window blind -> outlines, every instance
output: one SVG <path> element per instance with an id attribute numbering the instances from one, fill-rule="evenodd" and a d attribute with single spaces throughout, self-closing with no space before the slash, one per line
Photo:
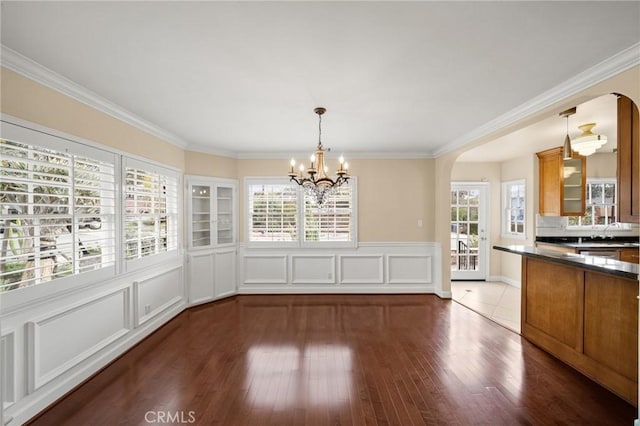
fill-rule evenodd
<path id="1" fill-rule="evenodd" d="M 249 241 L 297 241 L 297 189 L 291 185 L 275 184 L 249 184 L 247 189 L 248 193 L 248 209 L 250 213 L 248 231 L 249 229 Z"/>
<path id="2" fill-rule="evenodd" d="M 125 168 L 125 198 L 124 237 L 125 249 L 124 256 L 125 260 L 132 260 L 178 249 L 178 190 L 179 178 L 173 174 L 164 174 L 151 168 L 134 167 L 130 166 Z"/>
<path id="3" fill-rule="evenodd" d="M 84 155 L 92 149 L 83 146 L 82 155 L 31 144 L 2 139 L 0 145 L 0 292 L 50 281 L 54 279 L 115 265 L 115 176 L 114 161 L 104 161 L 104 152 L 96 150 L 97 159 Z"/>
<path id="4" fill-rule="evenodd" d="M 305 227 L 304 238 L 305 242 L 318 241 L 348 242 L 353 240 L 352 230 L 353 226 L 352 185 L 344 185 L 338 189 L 335 193 L 329 195 L 322 206 L 318 206 L 313 200 L 312 196 L 305 194 L 304 199 L 304 213 Z"/>

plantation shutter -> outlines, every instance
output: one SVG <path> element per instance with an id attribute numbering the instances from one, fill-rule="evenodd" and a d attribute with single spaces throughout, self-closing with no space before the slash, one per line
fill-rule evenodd
<path id="1" fill-rule="evenodd" d="M 132 260 L 178 249 L 178 191 L 179 179 L 176 173 L 156 166 L 127 158 L 127 165 L 125 169 L 125 211 L 124 226 L 125 260 Z"/>
<path id="2" fill-rule="evenodd" d="M 285 241 L 289 242 L 297 240 L 297 195 L 296 188 L 291 185 L 275 184 L 248 184 L 248 210 L 250 214 L 248 227 L 249 231 L 249 241 L 255 242 L 260 241 Z"/>
<path id="3" fill-rule="evenodd" d="M 114 155 L 89 147 L 79 146 L 77 151 L 83 154 L 78 155 L 63 147 L 64 143 L 48 135 L 36 134 L 33 139 L 44 142 L 50 140 L 47 147 L 4 139 L 0 139 L 0 238 L 0 290 L 8 290 L 38 284 L 62 277 L 114 266 L 115 262 L 115 196 Z M 11 130 L 8 125 L 6 134 Z"/>
<path id="4" fill-rule="evenodd" d="M 351 185 L 344 185 L 338 189 L 335 193 L 329 195 L 322 206 L 318 206 L 314 201 L 312 196 L 305 194 L 304 199 L 304 209 L 305 231 L 304 236 L 305 242 L 317 241 L 322 242 L 326 241 L 333 242 L 348 242 L 353 241 L 353 190 Z"/>

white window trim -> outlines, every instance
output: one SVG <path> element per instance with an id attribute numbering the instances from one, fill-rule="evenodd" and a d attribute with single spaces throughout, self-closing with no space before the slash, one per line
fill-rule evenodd
<path id="1" fill-rule="evenodd" d="M 593 184 L 602 184 L 611 183 L 616 185 L 616 193 L 615 195 L 616 203 L 614 203 L 616 210 L 616 216 L 620 215 L 618 209 L 619 203 L 618 198 L 617 177 L 607 177 L 591 178 L 587 177 L 586 181 L 586 185 Z M 568 217 L 564 217 L 566 229 L 575 231 L 582 230 L 603 230 L 612 226 L 611 224 L 605 225 L 569 225 L 569 221 Z M 618 223 L 618 229 L 631 229 L 631 225 L 618 222 L 617 218 L 613 223 Z M 585 208 L 589 207 L 585 200 Z M 588 193 L 584 195 L 587 197 Z"/>
<path id="2" fill-rule="evenodd" d="M 250 248 L 275 248 L 279 249 L 288 248 L 305 248 L 324 249 L 347 248 L 358 248 L 357 224 L 358 218 L 358 210 L 357 177 L 352 176 L 348 185 L 352 185 L 352 212 L 351 229 L 352 241 L 347 242 L 333 241 L 304 241 L 304 191 L 296 184 L 291 182 L 288 178 L 276 177 L 248 176 L 244 178 L 243 186 L 244 206 L 244 239 L 243 246 Z M 274 241 L 249 241 L 250 232 L 251 214 L 249 210 L 249 185 L 264 184 L 275 185 L 295 185 L 297 193 L 297 240 L 289 242 L 287 241 L 280 242 Z"/>
<path id="3" fill-rule="evenodd" d="M 527 236 L 527 217 L 528 213 L 527 198 L 527 188 L 525 179 L 517 179 L 513 180 L 501 182 L 501 235 L 502 238 L 518 240 L 526 240 Z M 524 212 L 523 217 L 523 232 L 519 233 L 513 232 L 509 230 L 510 220 L 507 209 L 507 198 L 509 195 L 508 188 L 512 185 L 523 185 L 525 190 L 524 195 L 524 204 L 523 208 Z"/>

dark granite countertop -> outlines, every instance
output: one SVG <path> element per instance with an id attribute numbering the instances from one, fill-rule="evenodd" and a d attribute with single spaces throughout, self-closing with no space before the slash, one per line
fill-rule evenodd
<path id="1" fill-rule="evenodd" d="M 637 237 L 617 237 L 613 238 L 587 237 L 536 237 L 536 243 L 540 243 L 557 245 L 574 248 L 583 249 L 588 249 L 592 248 L 596 249 L 611 248 L 609 249 L 628 248 L 636 248 L 640 247 L 640 243 Z"/>
<path id="2" fill-rule="evenodd" d="M 529 246 L 516 245 L 500 246 L 495 245 L 494 249 L 507 252 L 551 261 L 590 270 L 617 276 L 628 279 L 637 280 L 640 272 L 640 266 L 633 263 L 624 262 L 605 257 L 595 256 L 589 256 L 571 253 L 564 253 L 556 251 L 537 248 Z"/>

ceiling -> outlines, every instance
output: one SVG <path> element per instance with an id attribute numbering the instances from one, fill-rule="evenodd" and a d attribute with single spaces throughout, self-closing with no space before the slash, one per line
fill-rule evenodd
<path id="1" fill-rule="evenodd" d="M 493 140 L 478 147 L 467 150 L 457 157 L 457 161 L 464 162 L 499 162 L 527 155 L 563 145 L 567 129 L 567 119 L 558 115 L 553 115 L 538 122 Z M 598 153 L 611 152 L 617 147 L 617 97 L 613 95 L 605 95 L 576 106 L 576 114 L 569 116 L 569 135 L 572 140 L 580 136 L 582 132 L 577 126 L 587 123 L 595 122 L 596 126 L 591 131 L 607 137 L 607 143 L 597 150 Z"/>
<path id="2" fill-rule="evenodd" d="M 640 2 L 141 2 L 2 2 L 1 43 L 171 134 L 192 149 L 241 155 L 311 151 L 317 141 L 317 117 L 312 111 L 317 105 L 328 108 L 323 118 L 323 143 L 346 156 L 367 153 L 402 153 L 427 156 L 443 151 L 480 127 L 585 70 L 640 41 Z"/>

